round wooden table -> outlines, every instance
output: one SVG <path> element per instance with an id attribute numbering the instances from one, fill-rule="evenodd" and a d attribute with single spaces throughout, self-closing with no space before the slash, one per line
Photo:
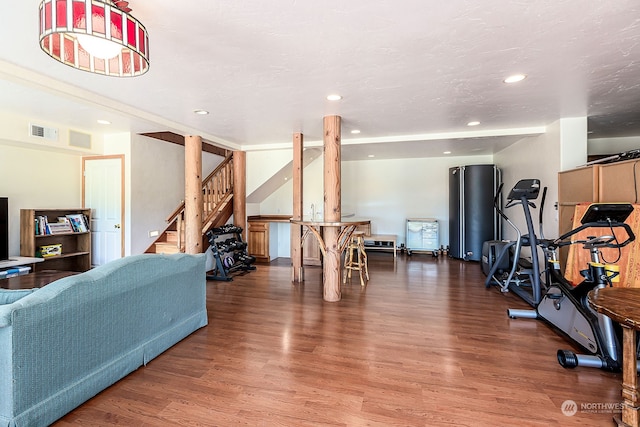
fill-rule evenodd
<path id="1" fill-rule="evenodd" d="M 314 235 L 318 242 L 323 258 L 323 297 L 325 301 L 334 302 L 341 300 L 341 282 L 340 278 L 341 274 L 341 255 L 347 246 L 353 233 L 358 226 L 370 224 L 370 220 L 356 220 L 329 222 L 321 221 L 299 220 L 290 219 L 290 223 L 305 226 L 307 229 L 302 236 L 300 244 L 301 246 L 309 234 Z"/>
<path id="2" fill-rule="evenodd" d="M 610 287 L 591 291 L 588 295 L 588 302 L 594 309 L 610 318 L 621 325 L 623 330 L 623 338 L 622 395 L 623 399 L 621 419 L 614 417 L 619 426 L 639 426 L 640 422 L 637 363 L 636 356 L 636 331 L 640 331 L 640 288 L 620 288 Z"/>

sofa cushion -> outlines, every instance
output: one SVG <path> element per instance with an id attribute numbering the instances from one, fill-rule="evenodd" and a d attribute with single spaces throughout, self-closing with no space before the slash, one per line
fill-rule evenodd
<path id="1" fill-rule="evenodd" d="M 10 304 L 34 292 L 37 288 L 36 289 L 14 290 L 0 289 L 0 305 Z"/>

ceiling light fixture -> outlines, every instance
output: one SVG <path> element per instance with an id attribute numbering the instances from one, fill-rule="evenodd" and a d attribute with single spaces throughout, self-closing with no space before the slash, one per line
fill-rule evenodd
<path id="1" fill-rule="evenodd" d="M 111 123 L 110 121 L 103 119 L 99 119 L 98 118 L 97 123 L 104 125 L 110 125 Z"/>
<path id="2" fill-rule="evenodd" d="M 478 121 L 471 121 L 467 123 L 467 126 L 477 126 L 481 123 Z"/>
<path id="3" fill-rule="evenodd" d="M 197 109 L 193 111 L 195 112 L 194 113 L 198 115 L 205 115 L 209 114 L 209 112 L 205 110 L 201 109 Z"/>
<path id="4" fill-rule="evenodd" d="M 342 96 L 337 94 L 330 94 L 332 95 L 328 95 L 326 99 L 330 101 L 337 101 L 342 99 Z"/>
<path id="5" fill-rule="evenodd" d="M 351 134 L 360 134 L 361 132 L 360 130 L 354 129 L 355 130 L 351 130 Z"/>
<path id="6" fill-rule="evenodd" d="M 508 77 L 503 80 L 504 83 L 514 83 L 519 82 L 523 80 L 527 77 L 525 74 L 515 74 Z"/>
<path id="7" fill-rule="evenodd" d="M 446 155 L 451 154 L 451 151 L 445 151 L 442 153 Z"/>
<path id="8" fill-rule="evenodd" d="M 103 75 L 119 77 L 131 77 L 141 75 L 147 72 L 149 67 L 149 41 L 146 29 L 138 20 L 129 14 L 128 1 L 94 0 L 43 0 L 39 5 L 40 22 L 39 26 L 40 46 L 43 51 L 59 62 L 77 69 Z"/>

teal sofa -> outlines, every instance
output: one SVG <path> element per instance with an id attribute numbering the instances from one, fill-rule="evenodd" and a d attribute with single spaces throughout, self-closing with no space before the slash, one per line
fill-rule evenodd
<path id="1" fill-rule="evenodd" d="M 47 426 L 84 402 L 154 358 L 196 330 L 207 324 L 205 255 L 176 254 L 172 255 L 144 254 L 122 258 L 81 274 L 63 278 L 39 289 L 23 291 L 0 290 L 0 426 L 21 427 Z"/>

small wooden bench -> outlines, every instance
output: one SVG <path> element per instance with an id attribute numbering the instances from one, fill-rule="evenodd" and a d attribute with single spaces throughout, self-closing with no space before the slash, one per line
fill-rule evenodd
<path id="1" fill-rule="evenodd" d="M 397 235 L 380 235 L 376 234 L 374 235 L 365 235 L 364 237 L 365 247 L 367 251 L 374 250 L 383 250 L 392 249 L 394 257 L 395 259 L 397 255 Z"/>

